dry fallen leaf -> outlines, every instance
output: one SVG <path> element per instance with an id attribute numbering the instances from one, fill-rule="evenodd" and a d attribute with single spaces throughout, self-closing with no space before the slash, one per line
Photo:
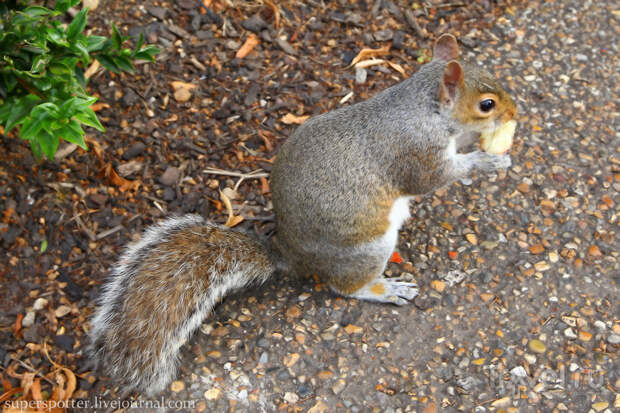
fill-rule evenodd
<path id="1" fill-rule="evenodd" d="M 243 217 L 239 216 L 235 216 L 233 212 L 232 205 L 229 198 L 225 195 L 223 191 L 220 190 L 220 196 L 226 208 L 228 213 L 228 217 L 227 221 L 224 225 L 227 227 L 231 228 L 237 225 L 243 221 Z"/>
<path id="2" fill-rule="evenodd" d="M 244 43 L 238 50 L 235 57 L 239 59 L 242 59 L 248 55 L 260 42 L 259 38 L 252 32 L 246 39 Z"/>
<path id="3" fill-rule="evenodd" d="M 105 108 L 110 108 L 110 105 L 106 103 L 100 102 L 102 103 L 96 103 L 90 106 L 91 110 L 92 110 L 95 112 L 97 112 Z"/>
<path id="4" fill-rule="evenodd" d="M 360 61 L 354 65 L 356 69 L 357 68 L 366 68 L 375 65 L 384 64 L 387 62 L 383 59 L 379 59 L 373 58 L 366 60 Z"/>
<path id="5" fill-rule="evenodd" d="M 101 146 L 97 140 L 86 135 L 84 137 L 85 142 L 94 150 L 96 156 L 101 160 L 102 160 L 103 156 L 103 151 L 101 147 Z"/>
<path id="6" fill-rule="evenodd" d="M 140 185 L 140 181 L 136 180 L 132 181 L 124 179 L 119 176 L 114 169 L 110 163 L 104 168 L 104 175 L 110 182 L 112 184 L 119 187 L 120 192 L 125 192 L 128 190 L 137 190 Z"/>
<path id="7" fill-rule="evenodd" d="M 387 60 L 387 64 L 392 68 L 398 72 L 402 75 L 405 75 L 405 71 L 403 67 L 400 65 L 399 64 L 388 61 Z"/>
<path id="8" fill-rule="evenodd" d="M 276 30 L 279 29 L 280 15 L 279 9 L 278 8 L 274 3 L 269 0 L 265 0 L 265 4 L 266 4 L 271 8 L 274 15 L 275 23 L 274 21 L 274 26 Z"/>
<path id="9" fill-rule="evenodd" d="M 87 69 L 84 73 L 84 77 L 88 79 L 89 78 L 96 73 L 96 71 L 100 68 L 100 64 L 99 61 L 95 59 L 93 62 Z"/>
<path id="10" fill-rule="evenodd" d="M 198 87 L 197 86 L 196 84 L 179 81 L 172 81 L 171 84 L 174 90 L 182 89 L 192 90 Z"/>
<path id="11" fill-rule="evenodd" d="M 310 116 L 311 115 L 306 115 L 298 116 L 291 113 L 289 113 L 281 118 L 280 120 L 282 123 L 289 124 L 295 124 L 299 125 L 306 121 Z"/>
<path id="12" fill-rule="evenodd" d="M 365 48 L 361 50 L 355 58 L 351 62 L 350 67 L 355 65 L 362 60 L 367 59 L 373 57 L 385 55 L 389 53 L 390 46 L 389 44 L 385 46 L 378 49 Z"/>

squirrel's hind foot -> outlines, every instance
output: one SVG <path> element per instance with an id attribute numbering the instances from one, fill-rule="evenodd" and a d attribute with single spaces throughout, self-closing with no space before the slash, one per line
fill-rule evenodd
<path id="1" fill-rule="evenodd" d="M 379 277 L 366 284 L 359 290 L 348 296 L 362 300 L 393 304 L 401 306 L 407 304 L 418 295 L 418 291 L 417 284 L 411 282 L 403 281 L 399 279 L 394 279 Z"/>

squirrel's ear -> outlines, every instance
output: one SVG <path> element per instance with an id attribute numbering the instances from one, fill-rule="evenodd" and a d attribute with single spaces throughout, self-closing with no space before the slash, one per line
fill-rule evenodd
<path id="1" fill-rule="evenodd" d="M 455 36 L 445 33 L 439 37 L 435 44 L 433 51 L 433 59 L 438 59 L 448 61 L 457 59 L 459 54 L 459 47 Z"/>
<path id="2" fill-rule="evenodd" d="M 457 91 L 463 84 L 464 80 L 462 67 L 456 60 L 452 60 L 445 67 L 438 93 L 439 101 L 443 106 L 451 103 L 456 99 Z"/>

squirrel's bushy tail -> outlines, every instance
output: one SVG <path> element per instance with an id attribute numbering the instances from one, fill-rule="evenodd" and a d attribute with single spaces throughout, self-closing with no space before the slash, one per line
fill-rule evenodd
<path id="1" fill-rule="evenodd" d="M 127 247 L 105 283 L 92 324 L 89 353 L 95 362 L 104 372 L 127 386 L 125 390 L 136 388 L 150 395 L 161 392 L 176 375 L 179 348 L 201 324 L 217 302 L 229 292 L 244 287 L 253 282 L 262 283 L 271 276 L 275 268 L 266 247 L 256 240 L 239 232 L 208 223 L 201 216 L 188 215 L 169 219 L 146 230 L 141 240 Z"/>

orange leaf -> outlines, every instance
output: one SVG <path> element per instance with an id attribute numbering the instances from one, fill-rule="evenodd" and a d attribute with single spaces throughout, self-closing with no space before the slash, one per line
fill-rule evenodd
<path id="1" fill-rule="evenodd" d="M 266 194 L 270 192 L 270 188 L 269 183 L 265 177 L 261 177 L 263 178 L 260 178 L 261 186 L 261 193 L 262 195 Z"/>
<path id="2" fill-rule="evenodd" d="M 140 182 L 136 180 L 137 181 L 132 181 L 121 178 L 113 168 L 111 164 L 108 164 L 105 169 L 105 175 L 110 181 L 113 185 L 118 186 L 121 192 L 125 192 L 128 190 L 136 190 L 140 187 Z"/>
<path id="3" fill-rule="evenodd" d="M 11 383 L 10 380 L 6 379 L 4 375 L 3 375 L 1 376 L 0 377 L 0 382 L 2 385 L 3 389 L 7 392 L 13 388 Z M 4 395 L 1 397 L 0 398 L 0 402 L 2 399 L 2 398 Z"/>
<path id="4" fill-rule="evenodd" d="M 286 114 L 288 115 L 283 116 L 280 120 L 282 123 L 289 124 L 297 124 L 299 125 L 306 121 L 310 116 L 310 115 L 297 116 L 291 113 Z"/>
<path id="5" fill-rule="evenodd" d="M 172 80 L 171 85 L 175 91 L 182 89 L 192 90 L 198 87 L 196 84 L 186 82 L 178 81 L 173 81 Z"/>
<path id="6" fill-rule="evenodd" d="M 387 64 L 392 68 L 398 72 L 402 75 L 405 75 L 405 71 L 401 65 L 388 61 L 387 60 Z"/>
<path id="7" fill-rule="evenodd" d="M 394 251 L 389 261 L 397 264 L 401 264 L 404 260 L 403 259 L 397 251 Z"/>
<path id="8" fill-rule="evenodd" d="M 96 139 L 88 137 L 89 136 L 84 136 L 85 142 L 89 144 L 93 149 L 97 157 L 101 160 L 103 157 L 103 151 L 100 144 L 99 143 Z"/>
<path id="9" fill-rule="evenodd" d="M 276 30 L 279 28 L 280 16 L 279 10 L 277 6 L 272 2 L 269 0 L 265 0 L 265 4 L 267 4 L 272 10 L 274 15 L 275 21 L 274 25 Z"/>
<path id="10" fill-rule="evenodd" d="M 269 152 L 273 151 L 274 147 L 272 141 L 270 140 L 274 138 L 274 137 L 272 133 L 268 131 L 258 130 L 258 134 L 259 136 L 263 141 L 265 145 L 266 150 Z"/>
<path id="11" fill-rule="evenodd" d="M 24 317 L 24 315 L 20 313 L 20 314 L 17 315 L 14 325 L 14 335 L 16 338 L 20 338 L 21 334 L 22 325 L 22 321 Z"/>
<path id="12" fill-rule="evenodd" d="M 36 378 L 33 383 L 30 390 L 32 395 L 33 400 L 38 401 L 43 401 L 43 398 L 41 390 L 40 378 Z"/>
<path id="13" fill-rule="evenodd" d="M 230 216 L 227 221 L 224 225 L 227 227 L 231 228 L 234 227 L 240 223 L 243 222 L 244 218 L 241 216 Z"/>
<path id="14" fill-rule="evenodd" d="M 246 39 L 244 43 L 238 50 L 235 56 L 237 58 L 242 59 L 248 55 L 260 42 L 259 38 L 252 32 Z"/>
<path id="15" fill-rule="evenodd" d="M 23 387 L 23 397 L 26 397 L 29 393 L 34 382 L 35 374 L 34 372 L 26 372 L 22 374 L 21 384 L 20 382 L 22 389 Z"/>
<path id="16" fill-rule="evenodd" d="M 450 259 L 454 260 L 458 257 L 458 253 L 455 251 L 449 251 L 448 254 Z"/>
<path id="17" fill-rule="evenodd" d="M 65 391 L 65 400 L 67 400 L 71 398 L 77 386 L 77 380 L 75 375 L 71 370 L 67 368 L 63 368 L 64 373 L 67 378 L 67 385 Z"/>
<path id="18" fill-rule="evenodd" d="M 236 216 L 234 215 L 231 202 L 228 196 L 224 192 L 220 190 L 220 196 L 226 208 L 228 213 L 228 217 L 227 221 L 224 225 L 227 227 L 232 228 L 240 223 L 245 219 L 241 216 Z"/>
<path id="19" fill-rule="evenodd" d="M 3 387 L 8 390 L 0 396 L 0 403 L 2 403 L 7 400 L 13 395 L 22 391 L 22 389 L 18 387 L 14 388 L 7 387 L 3 383 Z M 10 386 L 10 382 L 7 381 L 9 380 L 5 380 L 9 383 Z M 5 411 L 6 410 L 1 411 L 4 413 Z M 5 381 L 4 379 L 3 382 Z"/>
<path id="20" fill-rule="evenodd" d="M 353 66 L 360 61 L 373 57 L 389 54 L 390 45 L 388 44 L 385 46 L 377 49 L 365 48 L 361 50 L 358 54 L 351 62 L 349 67 Z"/>
<path id="21" fill-rule="evenodd" d="M 92 107 L 89 108 L 95 112 L 97 112 L 105 108 L 110 108 L 110 105 L 102 102 L 103 103 L 96 103 L 90 106 Z"/>

